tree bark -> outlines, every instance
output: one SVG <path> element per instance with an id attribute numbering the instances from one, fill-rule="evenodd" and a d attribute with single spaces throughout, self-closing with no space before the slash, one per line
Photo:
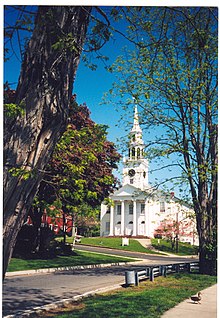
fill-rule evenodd
<path id="1" fill-rule="evenodd" d="M 35 27 L 24 58 L 16 94 L 16 104 L 24 105 L 25 114 L 17 117 L 14 121 L 10 121 L 10 128 L 7 124 L 7 119 L 5 119 L 4 146 L 4 199 L 3 242 L 4 257 L 3 266 L 3 274 L 4 276 L 16 241 L 17 234 L 22 225 L 43 176 L 43 171 L 51 155 L 57 140 L 65 129 L 68 117 L 68 106 L 72 91 L 74 78 L 85 39 L 91 7 L 55 6 L 40 6 L 38 12 L 35 23 Z M 17 175 L 11 173 L 12 168 L 16 168 Z"/>

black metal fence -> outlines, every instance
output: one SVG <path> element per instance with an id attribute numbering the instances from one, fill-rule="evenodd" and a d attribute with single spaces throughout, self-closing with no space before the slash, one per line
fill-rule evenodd
<path id="1" fill-rule="evenodd" d="M 165 265 L 149 266 L 148 266 L 144 269 L 128 271 L 125 272 L 125 284 L 128 286 L 133 285 L 138 286 L 140 280 L 147 279 L 148 279 L 153 282 L 155 277 L 162 276 L 166 277 L 167 274 L 183 272 L 198 272 L 199 270 L 199 262 L 191 262 L 187 263 L 177 263 Z"/>

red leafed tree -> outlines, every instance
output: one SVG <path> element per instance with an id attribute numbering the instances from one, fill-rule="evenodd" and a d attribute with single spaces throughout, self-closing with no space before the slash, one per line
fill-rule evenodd
<path id="1" fill-rule="evenodd" d="M 70 112 L 69 123 L 65 132 L 56 147 L 52 157 L 46 169 L 45 174 L 40 186 L 38 196 L 40 202 L 45 201 L 53 205 L 57 205 L 62 208 L 64 213 L 71 214 L 73 217 L 77 213 L 85 216 L 93 210 L 110 194 L 117 185 L 117 181 L 113 174 L 113 169 L 117 168 L 117 164 L 120 159 L 120 155 L 117 152 L 113 143 L 108 141 L 106 137 L 106 126 L 99 125 L 92 121 L 90 117 L 90 113 L 86 105 L 78 106 L 73 97 L 70 106 Z"/>
<path id="2" fill-rule="evenodd" d="M 173 250 L 175 245 L 176 245 L 176 252 L 178 252 L 178 243 L 181 236 L 186 236 L 191 237 L 195 234 L 194 233 L 195 222 L 191 219 L 173 220 L 169 218 L 170 219 L 165 219 L 163 220 L 155 231 L 155 235 L 159 236 L 164 237 L 170 240 Z"/>

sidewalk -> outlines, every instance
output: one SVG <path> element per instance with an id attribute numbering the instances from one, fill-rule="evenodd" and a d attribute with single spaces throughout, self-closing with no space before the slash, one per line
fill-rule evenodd
<path id="1" fill-rule="evenodd" d="M 201 304 L 197 304 L 192 302 L 190 298 L 184 301 L 168 311 L 160 318 L 193 318 L 197 317 L 202 318 L 217 318 L 217 284 L 206 289 L 201 291 L 202 295 L 201 294 L 202 297 Z"/>

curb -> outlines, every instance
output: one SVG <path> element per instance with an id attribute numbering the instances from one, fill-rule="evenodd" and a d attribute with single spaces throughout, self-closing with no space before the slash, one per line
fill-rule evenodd
<path id="1" fill-rule="evenodd" d="M 33 275 L 42 273 L 49 274 L 47 273 L 52 273 L 64 271 L 69 271 L 89 269 L 101 268 L 117 266 L 130 265 L 135 265 L 139 263 L 141 264 L 146 262 L 146 260 L 142 260 L 137 258 L 134 258 L 134 261 L 128 262 L 120 262 L 101 264 L 82 265 L 70 266 L 63 267 L 49 268 L 38 269 L 32 270 L 28 270 L 11 272 L 7 272 L 5 276 L 6 277 L 13 277 L 18 276 Z"/>
<path id="2" fill-rule="evenodd" d="M 110 267 L 114 266 L 118 266 L 127 265 L 132 263 L 134 262 L 118 262 L 116 263 L 99 264 L 85 265 L 72 266 L 64 267 L 49 268 L 30 270 L 20 271 L 12 272 L 8 272 L 6 273 L 6 277 L 10 277 L 28 275 L 32 275 L 42 273 L 50 273 L 64 271 L 70 271 L 87 269 L 100 268 Z"/>
<path id="3" fill-rule="evenodd" d="M 116 289 L 121 288 L 121 284 L 118 284 L 107 287 L 100 288 L 92 291 L 91 291 L 80 294 L 68 299 L 66 299 L 42 306 L 35 307 L 32 309 L 19 312 L 13 315 L 2 316 L 4 317 L 2 318 L 11 318 L 30 317 L 39 317 L 40 314 L 48 312 L 53 309 L 64 308 L 68 305 L 76 303 L 81 300 L 88 297 L 93 296 L 97 294 L 110 291 Z"/>

